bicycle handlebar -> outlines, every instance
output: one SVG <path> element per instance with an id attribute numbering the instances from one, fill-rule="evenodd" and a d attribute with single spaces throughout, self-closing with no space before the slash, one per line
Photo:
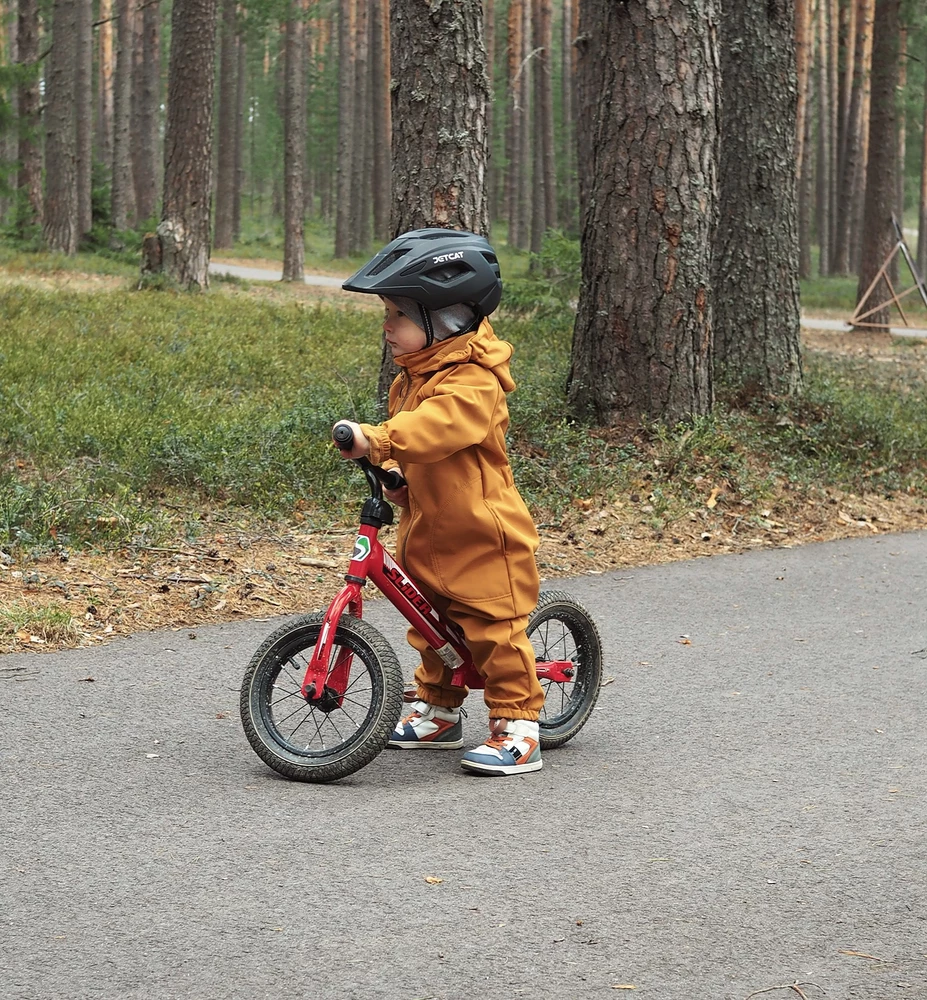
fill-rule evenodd
<path id="1" fill-rule="evenodd" d="M 400 473 L 394 470 L 386 470 L 374 464 L 366 457 L 353 460 L 366 472 L 370 472 L 387 490 L 397 490 L 407 485 L 405 480 Z M 332 433 L 333 441 L 340 450 L 350 451 L 354 441 L 354 435 L 351 427 L 347 423 L 339 422 L 334 427 Z"/>

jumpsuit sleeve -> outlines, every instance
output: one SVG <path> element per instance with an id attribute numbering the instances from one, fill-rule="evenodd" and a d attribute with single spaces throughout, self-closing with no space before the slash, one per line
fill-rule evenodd
<path id="1" fill-rule="evenodd" d="M 437 386 L 433 394 L 424 399 L 414 410 L 399 412 L 381 425 L 360 425 L 370 444 L 370 460 L 378 465 L 392 459 L 401 463 L 426 464 L 438 462 L 463 449 L 483 441 L 491 430 L 502 388 L 493 372 L 474 364 L 463 364 L 449 371 Z"/>

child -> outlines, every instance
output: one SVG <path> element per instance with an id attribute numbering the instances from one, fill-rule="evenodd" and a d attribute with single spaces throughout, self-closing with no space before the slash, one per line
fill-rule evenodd
<path id="1" fill-rule="evenodd" d="M 351 423 L 355 436 L 353 450 L 340 452 L 345 459 L 368 455 L 373 463 L 399 468 L 409 486 L 385 494 L 401 508 L 396 556 L 434 606 L 462 628 L 484 684 L 490 719 L 490 739 L 461 757 L 465 769 L 491 775 L 521 774 L 542 768 L 537 721 L 545 696 L 536 675 L 534 650 L 524 631 L 540 590 L 534 554 L 539 540 L 531 517 L 515 486 L 505 447 L 508 413 L 505 395 L 515 388 L 508 368 L 513 347 L 497 339 L 487 319 L 501 300 L 502 285 L 496 256 L 487 241 L 474 233 L 425 228 L 399 236 L 342 285 L 347 290 L 380 295 L 385 307 L 384 337 L 400 370 L 389 391 L 389 419 L 377 426 Z M 396 728 L 389 746 L 407 749 L 458 748 L 463 746 L 461 708 L 468 689 L 450 685 L 451 672 L 416 631 L 410 628 L 408 641 L 422 656 L 415 675 L 418 698 Z"/>

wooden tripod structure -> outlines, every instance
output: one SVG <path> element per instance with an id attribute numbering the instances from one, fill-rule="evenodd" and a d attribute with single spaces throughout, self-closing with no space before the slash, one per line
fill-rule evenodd
<path id="1" fill-rule="evenodd" d="M 897 235 L 897 242 L 860 300 L 849 322 L 851 326 L 890 329 L 890 324 L 883 323 L 865 322 L 867 318 L 885 307 L 889 303 L 883 302 L 863 312 L 866 304 L 880 280 L 884 280 L 888 288 L 891 298 L 898 310 L 905 326 L 911 327 L 900 300 L 914 291 L 918 291 L 926 308 L 927 306 L 927 288 L 919 272 L 905 241 L 900 225 L 893 214 L 891 219 Z M 909 268 L 915 284 L 897 293 L 889 277 L 888 270 L 894 258 L 900 251 Z"/>

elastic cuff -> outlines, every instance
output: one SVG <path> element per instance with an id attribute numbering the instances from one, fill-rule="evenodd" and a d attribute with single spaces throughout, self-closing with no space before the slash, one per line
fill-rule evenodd
<path id="1" fill-rule="evenodd" d="M 539 711 L 522 711 L 509 708 L 489 708 L 489 720 L 504 719 L 513 721 L 518 720 L 537 722 L 539 719 Z"/>
<path id="2" fill-rule="evenodd" d="M 454 709 L 461 707 L 468 691 L 465 687 L 459 688 L 460 694 L 449 694 L 442 689 L 436 687 L 417 685 L 417 697 L 421 700 L 441 708 Z"/>
<path id="3" fill-rule="evenodd" d="M 361 430 L 368 439 L 370 446 L 369 457 L 371 462 L 377 466 L 390 459 L 391 447 L 388 435 L 382 425 L 360 424 Z"/>

